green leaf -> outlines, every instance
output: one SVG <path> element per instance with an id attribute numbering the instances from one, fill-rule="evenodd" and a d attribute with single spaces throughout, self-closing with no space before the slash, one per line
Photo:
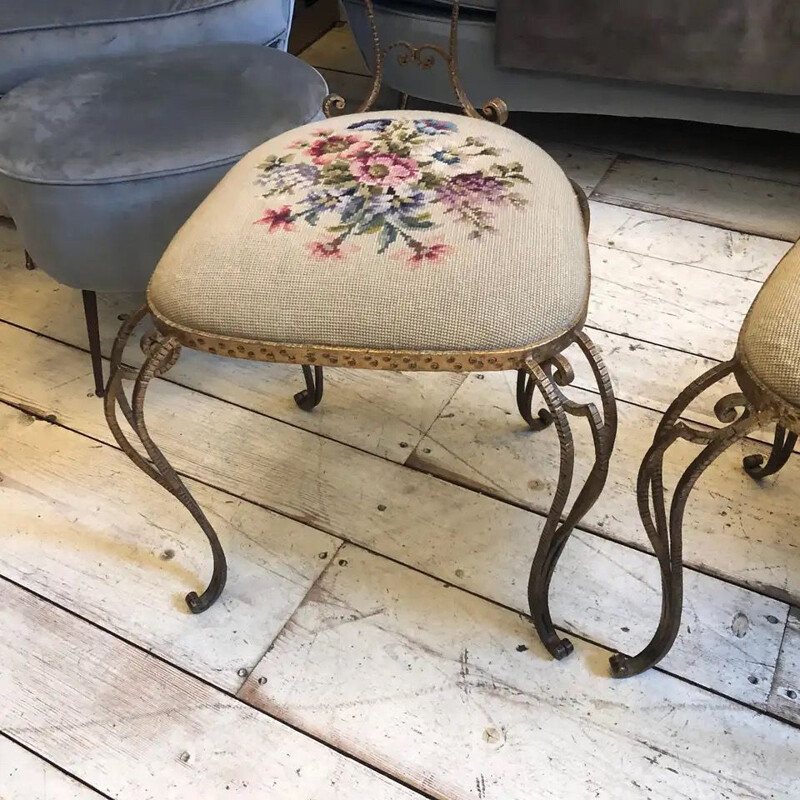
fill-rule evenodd
<path id="1" fill-rule="evenodd" d="M 425 214 L 421 214 L 415 217 L 407 216 L 401 216 L 400 221 L 407 227 L 414 229 L 425 229 L 433 227 L 434 223 L 430 219 L 430 214 L 426 213 Z"/>
<path id="2" fill-rule="evenodd" d="M 355 235 L 371 234 L 378 233 L 385 224 L 385 217 L 381 214 L 362 220 L 355 231 Z"/>
<path id="3" fill-rule="evenodd" d="M 444 183 L 445 179 L 444 177 L 439 175 L 434 172 L 426 171 L 421 173 L 418 183 L 423 189 L 430 189 L 438 187 Z"/>

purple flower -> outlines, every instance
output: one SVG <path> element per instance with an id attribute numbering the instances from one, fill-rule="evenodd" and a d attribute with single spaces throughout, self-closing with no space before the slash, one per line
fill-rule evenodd
<path id="1" fill-rule="evenodd" d="M 457 127 L 455 123 L 445 120 L 429 118 L 414 120 L 414 125 L 418 133 L 429 135 L 439 135 L 457 131 Z"/>
<path id="2" fill-rule="evenodd" d="M 306 163 L 298 163 L 300 164 L 283 165 L 276 167 L 257 178 L 256 183 L 270 189 L 271 193 L 308 188 L 317 183 L 319 172 L 316 166 Z"/>
<path id="3" fill-rule="evenodd" d="M 393 120 L 386 118 L 382 118 L 378 119 L 369 119 L 356 122 L 348 126 L 348 130 L 366 130 L 382 132 L 392 124 Z"/>
<path id="4" fill-rule="evenodd" d="M 451 178 L 435 189 L 440 202 L 455 207 L 471 204 L 480 205 L 486 202 L 494 202 L 502 199 L 506 188 L 502 181 L 491 176 L 487 176 L 480 172 L 462 173 Z"/>

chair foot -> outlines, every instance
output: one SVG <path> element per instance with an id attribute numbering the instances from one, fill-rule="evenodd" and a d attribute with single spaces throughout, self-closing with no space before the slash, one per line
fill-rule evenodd
<path id="1" fill-rule="evenodd" d="M 95 394 L 99 397 L 104 396 L 104 382 L 102 358 L 99 330 L 99 323 L 96 292 L 83 289 L 82 295 L 85 319 L 95 386 Z"/>
<path id="2" fill-rule="evenodd" d="M 212 575 L 206 589 L 200 594 L 192 592 L 186 595 L 186 603 L 191 613 L 202 613 L 212 606 L 222 593 L 227 579 L 227 562 L 216 532 L 183 481 L 151 438 L 145 422 L 144 406 L 147 389 L 153 377 L 163 374 L 176 363 L 180 353 L 180 345 L 174 338 L 162 336 L 156 332 L 144 335 L 143 342 L 146 358 L 135 379 L 131 402 L 129 403 L 122 386 L 122 379 L 131 376 L 121 362 L 125 346 L 134 329 L 149 311 L 145 306 L 125 320 L 113 346 L 109 380 L 104 403 L 106 420 L 117 442 L 129 458 L 143 471 L 179 500 L 190 513 L 204 533 L 211 548 L 213 561 Z M 131 443 L 121 429 L 117 419 L 117 408 L 120 409 L 144 448 L 150 460 L 146 460 Z"/>
<path id="3" fill-rule="evenodd" d="M 308 365 L 303 365 L 302 368 L 306 384 L 306 389 L 299 392 L 294 395 L 294 399 L 297 405 L 303 410 L 309 412 L 313 410 L 322 400 L 324 385 L 323 368 L 318 366 L 312 367 Z"/>
<path id="4" fill-rule="evenodd" d="M 652 444 L 644 458 L 637 477 L 637 500 L 640 516 L 659 563 L 662 598 L 660 619 L 654 636 L 644 649 L 634 656 L 617 653 L 610 658 L 611 675 L 616 678 L 632 677 L 645 671 L 661 661 L 669 652 L 679 633 L 682 614 L 683 593 L 682 530 L 684 511 L 690 495 L 697 481 L 723 452 L 765 422 L 766 415 L 750 408 L 745 397 L 738 393 L 726 395 L 715 406 L 715 414 L 726 426 L 719 429 L 698 429 L 681 420 L 680 416 L 695 399 L 734 371 L 737 362 L 731 361 L 713 367 L 684 389 L 667 410 L 658 427 Z M 703 449 L 685 470 L 676 485 L 668 509 L 663 480 L 663 465 L 666 452 L 679 438 L 703 445 Z"/>
<path id="5" fill-rule="evenodd" d="M 776 425 L 773 447 L 767 459 L 761 454 L 754 454 L 746 456 L 743 460 L 743 467 L 747 474 L 757 481 L 777 473 L 788 461 L 793 451 L 798 438 L 797 434 L 787 431 L 782 425 Z"/>
<path id="6" fill-rule="evenodd" d="M 606 480 L 616 435 L 617 415 L 612 386 L 598 349 L 584 333 L 580 331 L 575 340 L 591 366 L 600 391 L 602 414 L 593 403 L 580 404 L 567 398 L 559 387 L 566 387 L 574 377 L 571 366 L 562 354 L 540 365 L 532 360 L 527 362 L 528 383 L 524 387 L 518 374 L 518 401 L 522 396 L 528 404 L 534 386 L 539 389 L 546 402 L 549 419 L 555 424 L 560 446 L 560 467 L 557 487 L 530 571 L 528 592 L 531 615 L 539 637 L 550 654 L 557 659 L 563 659 L 573 651 L 572 643 L 555 632 L 549 608 L 549 593 L 551 581 L 559 559 L 574 528 L 592 507 L 602 491 Z M 572 485 L 574 466 L 574 446 L 568 415 L 587 418 L 591 428 L 595 452 L 594 464 L 569 513 L 563 516 Z"/>

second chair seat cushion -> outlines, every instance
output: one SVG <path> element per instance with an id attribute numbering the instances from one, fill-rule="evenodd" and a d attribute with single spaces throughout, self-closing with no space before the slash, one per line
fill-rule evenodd
<path id="1" fill-rule="evenodd" d="M 522 349 L 560 335 L 584 321 L 589 289 L 589 269 L 585 231 L 579 205 L 568 179 L 547 153 L 517 133 L 485 121 L 447 114 L 392 112 L 344 116 L 288 132 L 253 150 L 226 176 L 177 234 L 159 263 L 148 289 L 149 306 L 162 321 L 188 331 L 243 340 L 377 350 L 430 351 L 492 351 Z"/>
<path id="2" fill-rule="evenodd" d="M 748 372 L 760 385 L 786 402 L 800 409 L 800 243 L 793 246 L 773 271 L 762 288 L 748 313 L 740 334 L 737 355 Z"/>

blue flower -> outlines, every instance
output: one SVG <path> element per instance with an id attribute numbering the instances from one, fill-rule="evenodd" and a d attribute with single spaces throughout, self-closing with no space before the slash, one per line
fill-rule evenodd
<path id="1" fill-rule="evenodd" d="M 380 118 L 378 119 L 369 119 L 356 122 L 348 126 L 348 130 L 368 130 L 381 132 L 387 129 L 392 124 L 394 120 L 386 118 Z"/>
<path id="2" fill-rule="evenodd" d="M 450 165 L 460 163 L 461 159 L 456 153 L 448 150 L 440 150 L 432 154 L 433 158 L 445 164 Z"/>
<path id="3" fill-rule="evenodd" d="M 313 191 L 308 194 L 303 202 L 313 209 L 319 212 L 326 211 L 330 211 L 342 214 L 344 213 L 355 193 L 355 188 L 347 188 L 332 187 Z"/>
<path id="4" fill-rule="evenodd" d="M 369 209 L 372 214 L 406 214 L 414 212 L 422 206 L 425 202 L 425 195 L 420 191 L 410 191 L 410 193 L 399 193 L 391 190 L 369 198 Z"/>
<path id="5" fill-rule="evenodd" d="M 459 130 L 455 123 L 445 120 L 429 118 L 414 120 L 414 125 L 418 133 L 429 135 L 439 135 Z"/>

